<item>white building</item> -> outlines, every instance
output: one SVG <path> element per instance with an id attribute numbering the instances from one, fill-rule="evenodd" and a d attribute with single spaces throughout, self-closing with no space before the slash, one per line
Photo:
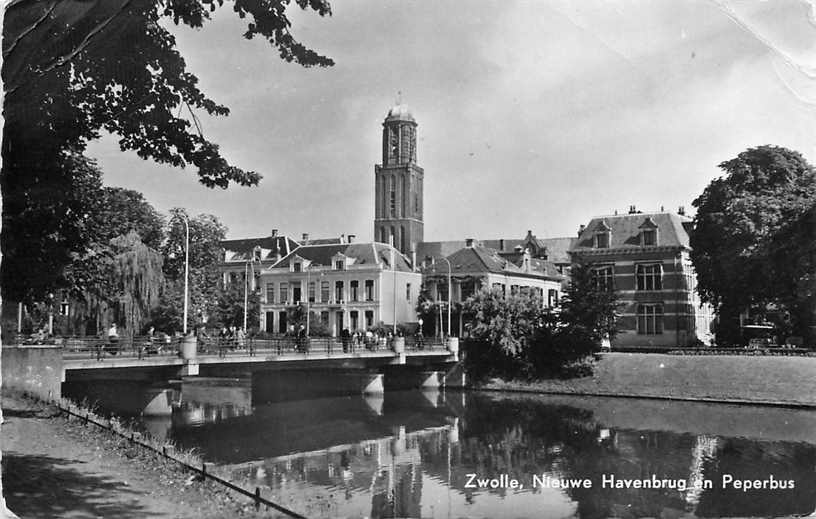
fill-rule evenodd
<path id="1" fill-rule="evenodd" d="M 388 324 L 417 322 L 415 309 L 422 282 L 421 274 L 413 271 L 404 256 L 393 247 L 382 243 L 368 242 L 301 246 L 273 265 L 260 272 L 261 297 L 260 328 L 270 333 L 280 334 L 288 332 L 287 310 L 300 304 L 307 308 L 312 319 L 319 320 L 328 326 L 333 336 L 338 336 L 345 327 L 351 331 L 364 330 L 381 322 Z"/>

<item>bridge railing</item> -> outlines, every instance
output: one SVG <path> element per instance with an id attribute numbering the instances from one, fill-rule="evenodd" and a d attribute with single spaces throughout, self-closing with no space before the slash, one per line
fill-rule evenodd
<path id="1" fill-rule="evenodd" d="M 94 358 L 98 360 L 111 356 L 144 358 L 156 356 L 176 356 L 180 350 L 181 337 L 122 336 L 114 340 L 102 337 L 63 337 L 54 339 L 54 344 L 62 347 L 65 353 L 83 357 Z"/>

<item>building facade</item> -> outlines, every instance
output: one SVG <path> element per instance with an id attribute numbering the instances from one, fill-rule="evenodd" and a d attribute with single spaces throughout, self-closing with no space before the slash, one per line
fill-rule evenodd
<path id="1" fill-rule="evenodd" d="M 258 290 L 260 286 L 260 272 L 276 263 L 300 246 L 298 242 L 284 235 L 279 234 L 277 229 L 273 229 L 269 237 L 226 240 L 220 242 L 223 258 L 218 267 L 223 287 L 236 286 L 244 287 L 245 280 L 249 280 L 248 290 L 253 291 Z"/>
<path id="2" fill-rule="evenodd" d="M 696 276 L 691 262 L 688 232 L 692 220 L 681 214 L 663 212 L 646 214 L 638 212 L 633 207 L 628 214 L 593 218 L 587 226 L 582 226 L 576 243 L 570 251 L 573 262 L 591 265 L 599 288 L 615 291 L 621 304 L 618 322 L 619 335 L 612 341 L 613 348 L 648 348 L 667 349 L 683 347 L 701 343 L 710 344 L 713 313 L 710 307 L 701 303 L 696 292 Z"/>
<path id="3" fill-rule="evenodd" d="M 382 164 L 375 165 L 375 203 L 374 240 L 383 243 L 392 243 L 402 253 L 410 257 L 412 251 L 416 251 L 416 244 L 424 240 L 423 203 L 423 193 L 424 171 L 417 163 L 417 124 L 408 108 L 404 105 L 398 105 L 391 108 L 383 123 L 382 144 Z"/>
<path id="4" fill-rule="evenodd" d="M 500 290 L 504 295 L 526 294 L 537 295 L 545 306 L 555 307 L 561 297 L 563 276 L 559 275 L 552 265 L 532 257 L 529 250 L 504 254 L 494 249 L 485 247 L 473 239 L 467 239 L 463 248 L 446 257 L 445 260 L 435 260 L 432 265 L 424 267 L 424 289 L 431 300 L 457 303 L 461 303 L 483 288 Z M 448 293 L 449 275 L 451 290 L 450 298 Z"/>
<path id="5" fill-rule="evenodd" d="M 382 322 L 389 326 L 395 323 L 416 322 L 416 305 L 422 281 L 421 274 L 413 271 L 406 258 L 395 248 L 384 244 L 371 242 L 301 246 L 261 273 L 261 329 L 274 334 L 281 334 L 293 331 L 287 319 L 287 311 L 301 304 L 313 320 L 319 320 L 328 327 L 332 336 L 339 336 L 344 328 L 352 332 L 365 330 Z"/>

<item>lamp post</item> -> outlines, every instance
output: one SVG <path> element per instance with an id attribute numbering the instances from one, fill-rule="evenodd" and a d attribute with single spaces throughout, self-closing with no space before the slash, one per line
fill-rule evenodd
<path id="1" fill-rule="evenodd" d="M 186 233 L 185 246 L 185 267 L 184 290 L 183 317 L 183 335 L 187 336 L 188 301 L 189 291 L 189 223 L 186 215 L 181 215 L 184 221 Z"/>
<path id="2" fill-rule="evenodd" d="M 310 267 L 308 265 L 304 267 L 306 271 L 306 307 L 306 336 L 309 337 L 310 335 L 310 299 L 309 295 L 310 279 Z"/>
<path id="3" fill-rule="evenodd" d="M 439 259 L 446 261 L 448 268 L 448 307 L 447 311 L 448 315 L 447 332 L 447 336 L 450 337 L 451 331 L 451 312 L 452 290 L 452 269 L 450 261 L 444 256 Z M 434 266 L 434 273 L 435 271 L 434 257 L 426 256 L 426 262 L 429 258 Z M 440 308 L 440 321 L 442 317 L 441 312 L 441 305 Z M 441 322 L 440 324 L 440 334 L 441 332 Z"/>
<path id="4" fill-rule="evenodd" d="M 452 295 L 452 270 L 450 261 L 445 257 L 439 258 L 443 260 L 447 263 L 448 269 L 448 307 L 447 311 L 448 315 L 447 330 L 447 337 L 450 338 L 451 334 L 451 317 Z"/>

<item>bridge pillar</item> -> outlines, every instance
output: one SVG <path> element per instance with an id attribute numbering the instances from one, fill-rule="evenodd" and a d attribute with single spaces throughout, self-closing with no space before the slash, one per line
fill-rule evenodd
<path id="1" fill-rule="evenodd" d="M 459 361 L 459 337 L 448 337 L 448 349 L 452 356 L 454 361 Z"/>
<path id="2" fill-rule="evenodd" d="M 452 388 L 461 389 L 466 387 L 466 375 L 462 361 L 457 363 L 443 375 L 443 385 L 447 388 Z"/>
<path id="3" fill-rule="evenodd" d="M 168 389 L 156 389 L 147 391 L 147 402 L 141 414 L 153 416 L 168 416 L 172 414 L 172 390 Z"/>
<path id="4" fill-rule="evenodd" d="M 411 369 L 407 368 L 397 368 L 387 371 L 385 383 L 389 390 L 419 389 L 426 390 L 437 390 L 444 385 L 444 372 L 432 370 L 421 370 Z"/>

